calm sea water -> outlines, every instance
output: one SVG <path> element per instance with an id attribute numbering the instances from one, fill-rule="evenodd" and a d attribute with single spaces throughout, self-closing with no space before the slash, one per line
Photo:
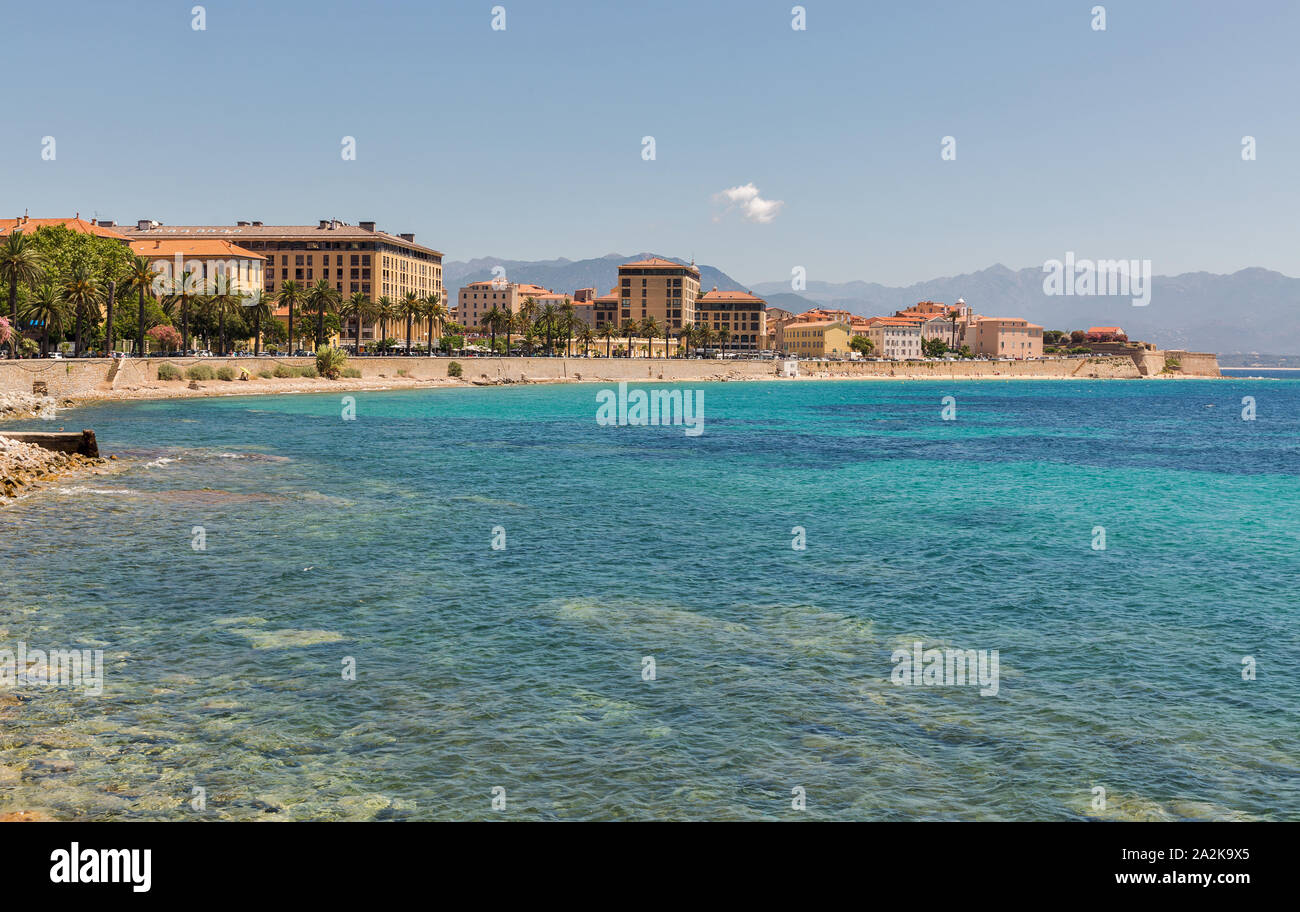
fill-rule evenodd
<path id="1" fill-rule="evenodd" d="M 357 393 L 355 421 L 342 421 L 339 395 L 106 404 L 65 413 L 57 424 L 95 428 L 104 449 L 131 460 L 126 472 L 72 483 L 0 512 L 0 647 L 104 649 L 104 695 L 28 686 L 0 727 L 0 811 L 27 808 L 90 819 L 759 818 L 891 819 L 1300 818 L 1300 627 L 1294 586 L 1300 559 L 1300 380 L 1144 382 L 842 382 L 705 384 L 705 434 L 689 438 L 678 428 L 596 426 L 596 385 Z M 914 643 L 1000 651 L 1000 691 L 892 685 L 892 650 Z M 1255 397 L 1257 420 L 1242 421 L 1242 397 Z M 955 396 L 956 421 L 940 419 L 945 395 Z M 807 812 L 790 809 L 794 788 L 806 790 Z M 192 788 L 206 789 L 206 811 L 191 809 Z M 793 527 L 806 529 L 806 551 L 792 549 Z M 507 810 L 492 810 L 493 788 L 505 789 Z M 1245 656 L 1255 659 L 1257 679 L 1241 679 Z M 505 530 L 505 549 L 492 550 L 494 526 Z M 207 550 L 194 551 L 194 526 L 204 530 Z M 1093 808 L 1095 787 L 1106 789 L 1106 809 Z"/>

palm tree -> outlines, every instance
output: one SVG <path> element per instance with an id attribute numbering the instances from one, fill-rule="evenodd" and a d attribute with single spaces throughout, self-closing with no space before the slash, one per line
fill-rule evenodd
<path id="1" fill-rule="evenodd" d="M 237 280 L 223 273 L 218 273 L 213 278 L 207 300 L 210 310 L 218 319 L 219 333 L 218 353 L 223 356 L 227 355 L 226 336 L 226 316 L 239 313 L 242 306 L 243 298 Z"/>
<path id="2" fill-rule="evenodd" d="M 584 323 L 579 329 L 577 333 L 577 338 L 582 350 L 583 356 L 586 356 L 594 340 L 595 336 L 591 328 Z"/>
<path id="3" fill-rule="evenodd" d="M 28 243 L 26 235 L 15 227 L 0 250 L 0 280 L 8 283 L 10 317 L 13 332 L 10 338 L 10 358 L 16 358 L 17 338 L 19 334 L 17 319 L 17 297 L 19 284 L 33 285 L 40 279 L 42 272 L 37 249 Z"/>
<path id="4" fill-rule="evenodd" d="M 400 312 L 406 321 L 406 353 L 410 354 L 412 346 L 412 333 L 413 321 L 421 312 L 421 305 L 419 295 L 414 291 L 408 291 L 399 304 Z"/>
<path id="5" fill-rule="evenodd" d="M 145 302 L 147 294 L 152 295 L 154 283 L 160 273 L 153 269 L 149 260 L 141 256 L 133 256 L 127 267 L 124 289 L 128 293 L 133 290 L 138 293 L 137 353 L 143 357 L 144 351 L 145 317 Z"/>
<path id="6" fill-rule="evenodd" d="M 434 351 L 435 323 L 440 329 L 449 314 L 442 300 L 442 295 L 437 292 L 433 292 L 425 299 L 423 309 L 424 315 L 428 320 L 428 346 L 429 354 L 432 358 Z"/>
<path id="7" fill-rule="evenodd" d="M 520 313 L 524 314 L 526 319 L 525 323 L 531 323 L 535 322 L 538 312 L 538 307 L 536 298 L 530 295 L 525 297 L 524 301 L 520 304 Z"/>
<path id="8" fill-rule="evenodd" d="M 715 333 L 708 324 L 697 324 L 698 335 L 696 343 L 698 347 L 703 347 L 707 357 L 708 350 L 715 337 Z"/>
<path id="9" fill-rule="evenodd" d="M 565 356 L 570 354 L 574 327 L 577 320 L 574 306 L 569 297 L 566 296 L 559 308 L 560 322 L 565 334 Z"/>
<path id="10" fill-rule="evenodd" d="M 622 327 L 622 334 L 628 339 L 628 358 L 632 358 L 632 339 L 636 330 L 636 324 L 629 319 L 623 322 Z"/>
<path id="11" fill-rule="evenodd" d="M 191 300 L 197 297 L 194 274 L 187 270 L 171 282 L 171 291 L 164 297 L 163 306 L 168 315 L 174 322 L 178 317 L 181 323 L 182 345 L 181 350 L 183 354 L 189 352 L 189 317 Z"/>
<path id="12" fill-rule="evenodd" d="M 557 326 L 558 308 L 549 301 L 537 310 L 538 322 L 544 330 L 546 339 L 546 348 L 548 355 L 552 353 L 552 339 Z"/>
<path id="13" fill-rule="evenodd" d="M 483 314 L 480 319 L 480 323 L 482 327 L 490 332 L 491 340 L 491 351 L 495 354 L 495 342 L 496 330 L 502 319 L 503 313 L 497 305 L 493 304 L 491 308 Z"/>
<path id="14" fill-rule="evenodd" d="M 378 342 L 382 345 L 383 339 L 387 338 L 388 325 L 393 318 L 395 309 L 394 301 L 385 294 L 379 298 L 375 305 L 374 316 L 378 323 Z"/>
<path id="15" fill-rule="evenodd" d="M 640 330 L 648 338 L 648 348 L 647 357 L 653 354 L 653 341 L 659 334 L 659 324 L 656 318 L 652 315 L 647 317 L 641 321 Z"/>
<path id="16" fill-rule="evenodd" d="M 286 307 L 288 312 L 288 347 L 291 356 L 294 350 L 294 322 L 295 312 L 304 299 L 304 292 L 302 287 L 296 280 L 287 280 L 281 286 L 275 298 L 278 305 Z"/>
<path id="17" fill-rule="evenodd" d="M 670 358 L 671 356 L 670 349 L 671 341 L 673 337 L 671 322 L 666 320 L 663 328 L 663 332 L 665 341 L 665 358 Z"/>
<path id="18" fill-rule="evenodd" d="M 724 326 L 718 330 L 717 337 L 721 348 L 725 350 L 731 335 L 730 329 Z"/>
<path id="19" fill-rule="evenodd" d="M 607 341 L 607 358 L 612 358 L 612 343 L 613 339 L 618 337 L 619 333 L 619 329 L 612 321 L 606 323 L 597 330 L 597 335 Z"/>
<path id="20" fill-rule="evenodd" d="M 535 327 L 531 325 L 527 325 L 524 329 L 521 343 L 526 353 L 530 354 L 536 350 L 539 344 L 539 337 Z"/>
<path id="21" fill-rule="evenodd" d="M 83 262 L 73 265 L 71 274 L 63 285 L 62 292 L 63 300 L 75 315 L 75 339 L 74 356 L 79 356 L 82 348 L 83 325 L 89 321 L 92 327 L 97 324 L 100 315 L 99 306 L 102 294 L 89 269 Z"/>
<path id="22" fill-rule="evenodd" d="M 689 359 L 690 355 L 690 346 L 695 330 L 694 324 L 688 322 L 683 324 L 679 331 L 679 333 L 683 346 L 685 358 Z"/>
<path id="23" fill-rule="evenodd" d="M 339 315 L 342 320 L 346 321 L 355 319 L 354 338 L 354 355 L 360 353 L 360 344 L 361 324 L 369 308 L 369 299 L 365 293 L 359 291 L 351 294 L 349 298 L 339 306 Z"/>
<path id="24" fill-rule="evenodd" d="M 526 335 L 531 329 L 532 324 L 528 313 L 524 311 L 522 308 L 512 316 L 512 327 L 522 336 Z"/>
<path id="25" fill-rule="evenodd" d="M 261 326 L 264 321 L 269 321 L 274 318 L 274 311 L 270 300 L 263 292 L 259 291 L 250 304 L 246 305 L 246 311 L 252 318 L 254 330 L 255 350 L 254 355 L 261 356 Z"/>
<path id="26" fill-rule="evenodd" d="M 69 314 L 69 309 L 63 300 L 59 289 L 53 282 L 47 281 L 36 290 L 35 297 L 27 306 L 23 319 L 29 323 L 39 323 L 42 327 L 41 357 L 48 356 L 50 331 L 52 324 L 62 332 Z"/>
<path id="27" fill-rule="evenodd" d="M 338 306 L 339 294 L 335 288 L 326 279 L 320 279 L 312 288 L 308 294 L 307 299 L 308 309 L 315 314 L 317 319 L 316 336 L 316 347 L 319 348 L 325 344 L 324 320 L 326 313 L 336 311 Z"/>

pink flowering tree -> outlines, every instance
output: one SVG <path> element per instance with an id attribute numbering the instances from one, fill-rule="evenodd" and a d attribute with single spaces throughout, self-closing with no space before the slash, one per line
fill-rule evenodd
<path id="1" fill-rule="evenodd" d="M 169 352 L 175 351 L 180 345 L 182 341 L 181 335 L 174 327 L 167 325 L 161 325 L 151 328 L 146 335 L 155 342 L 157 346 Z"/>

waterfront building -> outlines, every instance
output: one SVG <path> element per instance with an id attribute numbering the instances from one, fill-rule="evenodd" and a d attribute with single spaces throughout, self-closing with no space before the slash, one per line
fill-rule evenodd
<path id="1" fill-rule="evenodd" d="M 539 309 L 546 300 L 557 304 L 565 297 L 541 286 L 529 283 L 514 283 L 499 279 L 471 282 L 460 288 L 453 318 L 471 332 L 480 332 L 482 328 L 482 318 L 494 307 L 505 313 L 517 314 L 525 301 L 530 297 L 535 299 Z"/>
<path id="2" fill-rule="evenodd" d="M 135 227 L 116 228 L 131 240 L 206 238 L 224 239 L 265 257 L 264 290 L 272 296 L 285 281 L 294 280 L 307 292 L 321 279 L 333 284 L 341 301 L 360 291 L 373 303 L 384 297 L 396 302 L 412 291 L 423 300 L 433 294 L 443 295 L 441 252 L 416 243 L 414 233 L 391 234 L 377 229 L 374 221 L 363 221 L 354 226 L 336 219 L 322 219 L 315 225 L 266 225 L 259 221 L 238 221 L 234 226 L 167 226 L 152 220 L 139 220 Z M 413 344 L 428 344 L 428 321 L 417 319 L 413 325 Z M 361 343 L 378 340 L 378 320 L 362 321 Z M 350 319 L 343 327 L 343 338 L 352 339 L 354 326 Z M 287 308 L 277 308 L 276 317 L 287 322 Z"/>
<path id="3" fill-rule="evenodd" d="M 922 357 L 921 340 L 921 324 L 912 319 L 895 317 L 877 317 L 869 319 L 866 335 L 873 345 L 871 356 L 897 360 Z"/>
<path id="4" fill-rule="evenodd" d="M 975 354 L 990 357 L 1013 358 L 1020 359 L 1043 357 L 1043 328 L 1022 318 L 1000 318 L 980 317 L 975 324 L 973 350 Z"/>
<path id="5" fill-rule="evenodd" d="M 667 325 L 676 332 L 685 323 L 697 322 L 696 303 L 700 286 L 700 272 L 693 264 L 685 265 L 661 258 L 652 257 L 619 265 L 617 289 L 619 306 L 616 322 L 620 325 L 625 321 L 641 321 L 653 316 L 661 326 Z"/>
<path id="6" fill-rule="evenodd" d="M 805 321 L 795 320 L 780 326 L 777 333 L 777 349 L 788 355 L 814 359 L 847 357 L 849 350 L 850 327 L 848 323 L 839 321 Z"/>
<path id="7" fill-rule="evenodd" d="M 243 296 L 254 297 L 263 292 L 265 256 L 221 238 L 187 236 L 176 238 L 150 238 L 127 241 L 132 253 L 147 259 L 159 276 L 158 288 L 167 294 L 187 271 L 192 275 L 196 290 L 202 293 L 214 287 L 218 276 L 225 276 Z"/>
<path id="8" fill-rule="evenodd" d="M 125 235 L 116 229 L 114 222 L 104 222 L 96 219 L 82 220 L 78 213 L 71 218 L 31 218 L 25 215 L 19 218 L 9 219 L 0 219 L 0 239 L 17 230 L 29 236 L 39 229 L 46 227 L 64 227 L 74 232 L 94 235 L 113 239 L 126 243 L 128 239 Z"/>
<path id="9" fill-rule="evenodd" d="M 766 347 L 767 327 L 766 301 L 745 291 L 719 291 L 716 287 L 696 299 L 696 323 L 709 326 L 716 332 L 726 329 L 730 335 L 725 343 L 719 341 L 717 347 L 724 351 L 756 352 Z"/>

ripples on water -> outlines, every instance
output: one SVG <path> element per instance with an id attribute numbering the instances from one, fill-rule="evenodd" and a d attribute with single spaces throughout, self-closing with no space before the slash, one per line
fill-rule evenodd
<path id="1" fill-rule="evenodd" d="M 212 819 L 489 818 L 492 787 L 505 787 L 512 818 L 789 818 L 792 787 L 807 789 L 809 817 L 839 819 L 1294 818 L 1300 815 L 1298 646 L 1294 586 L 1300 529 L 1300 381 L 706 384 L 705 435 L 688 439 L 679 428 L 598 428 L 594 385 L 357 394 L 357 421 L 344 422 L 334 395 L 107 404 L 68 414 L 132 465 L 119 475 L 72 482 L 0 512 L 0 646 L 103 648 L 104 696 L 26 687 L 20 706 L 0 695 L 0 811 L 37 807 L 59 817 L 191 819 L 192 787 L 203 786 Z M 906 688 L 890 684 L 891 650 L 919 639 L 929 646 L 1000 650 L 999 696 L 961 687 Z M 1241 396 L 1257 397 L 1258 421 L 1240 421 Z M 958 420 L 939 420 L 943 395 L 957 396 Z M 1257 659 L 1258 681 L 1241 681 L 1241 658 Z M 807 551 L 791 549 L 792 527 L 807 529 Z M 1108 549 L 1092 551 L 1093 527 L 1105 526 Z M 358 681 L 341 680 L 343 658 L 356 659 Z M 1096 785 L 1108 790 L 1107 811 L 1090 807 Z M 192 551 L 193 526 L 204 527 L 207 551 Z M 656 681 L 641 680 L 644 656 L 656 659 Z M 506 550 L 490 549 L 494 526 L 505 528 Z"/>

